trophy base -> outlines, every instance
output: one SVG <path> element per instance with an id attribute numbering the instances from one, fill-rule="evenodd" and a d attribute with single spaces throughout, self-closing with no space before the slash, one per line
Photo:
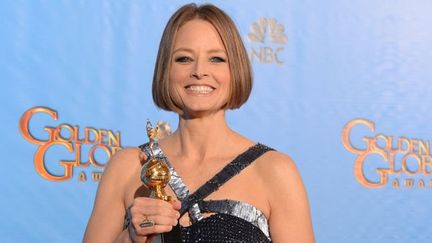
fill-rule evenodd
<path id="1" fill-rule="evenodd" d="M 151 242 L 152 243 L 182 243 L 181 238 L 181 236 L 180 227 L 178 223 L 177 225 L 173 227 L 172 231 L 161 234 L 158 234 L 152 237 Z"/>
<path id="2" fill-rule="evenodd" d="M 151 240 L 151 243 L 182 243 L 181 238 L 180 228 L 178 224 L 177 225 L 173 227 L 172 231 L 161 234 L 158 234 L 154 236 Z"/>
<path id="3" fill-rule="evenodd" d="M 159 234 L 155 235 L 152 237 L 150 242 L 153 243 L 165 243 L 164 238 L 162 234 Z"/>

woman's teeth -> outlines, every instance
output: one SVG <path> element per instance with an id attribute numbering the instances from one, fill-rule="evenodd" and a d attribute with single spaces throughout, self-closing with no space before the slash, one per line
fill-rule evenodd
<path id="1" fill-rule="evenodd" d="M 193 92 L 193 93 L 206 94 L 212 92 L 214 89 L 208 86 L 196 85 L 191 85 L 186 88 L 187 90 Z"/>

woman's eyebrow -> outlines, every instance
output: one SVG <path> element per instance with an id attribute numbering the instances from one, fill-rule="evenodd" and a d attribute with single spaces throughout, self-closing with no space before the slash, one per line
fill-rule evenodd
<path id="1" fill-rule="evenodd" d="M 182 47 L 176 49 L 172 52 L 174 53 L 182 51 L 193 53 L 194 53 L 194 50 L 190 48 Z M 208 53 L 224 53 L 225 55 L 226 51 L 223 49 L 211 49 L 206 52 Z"/>
<path id="2" fill-rule="evenodd" d="M 224 53 L 225 55 L 226 51 L 223 49 L 210 49 L 212 50 L 208 50 L 207 53 Z"/>
<path id="3" fill-rule="evenodd" d="M 189 52 L 193 53 L 194 51 L 192 49 L 184 47 L 182 47 L 175 49 L 173 52 L 173 53 L 181 51 Z"/>

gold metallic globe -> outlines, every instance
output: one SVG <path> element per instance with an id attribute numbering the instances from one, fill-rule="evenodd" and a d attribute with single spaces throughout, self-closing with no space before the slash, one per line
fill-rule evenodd
<path id="1" fill-rule="evenodd" d="M 169 182 L 171 178 L 170 172 L 168 166 L 162 161 L 155 159 L 149 159 L 144 165 L 141 172 L 141 179 L 144 184 L 152 191 L 152 197 L 163 200 L 168 201 L 170 200 L 170 197 L 166 195 L 164 188 Z"/>

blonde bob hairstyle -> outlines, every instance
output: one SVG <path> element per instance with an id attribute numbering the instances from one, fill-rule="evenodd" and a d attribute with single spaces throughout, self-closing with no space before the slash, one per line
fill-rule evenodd
<path id="1" fill-rule="evenodd" d="M 207 21 L 213 25 L 217 31 L 227 52 L 227 56 L 230 72 L 230 92 L 226 103 L 221 109 L 236 109 L 246 102 L 251 92 L 252 86 L 252 76 L 250 62 L 245 48 L 240 35 L 233 21 L 225 12 L 213 5 L 209 4 L 198 6 L 194 3 L 183 6 L 174 13 L 169 20 L 164 30 L 161 40 L 158 52 L 154 73 L 152 88 L 153 99 L 156 105 L 160 108 L 168 111 L 181 112 L 181 104 L 176 104 L 172 97 L 170 90 L 169 75 L 174 43 L 179 28 L 187 22 L 194 19 L 198 19 Z"/>

